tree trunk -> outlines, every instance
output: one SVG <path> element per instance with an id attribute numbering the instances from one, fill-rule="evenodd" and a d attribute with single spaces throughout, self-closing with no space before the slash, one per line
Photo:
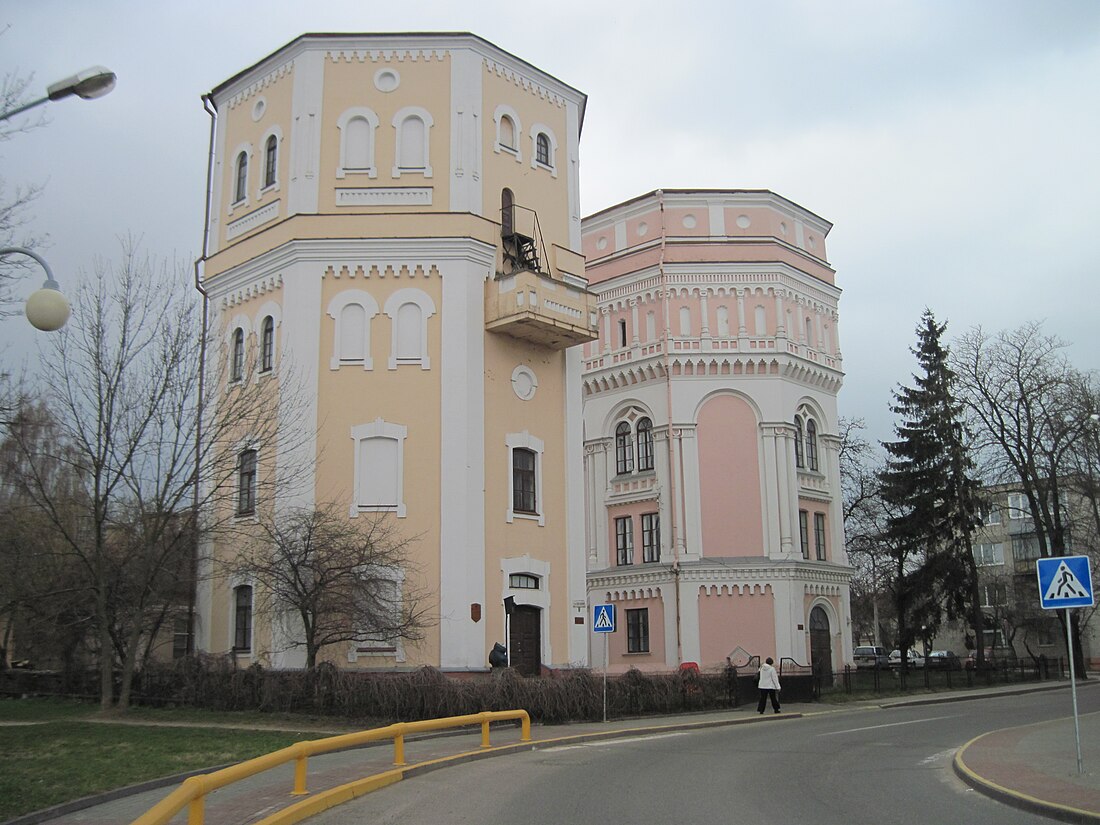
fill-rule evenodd
<path id="1" fill-rule="evenodd" d="M 140 610 L 133 620 L 122 665 L 121 682 L 118 704 L 118 709 L 124 711 L 129 709 L 132 690 L 132 684 L 141 632 L 143 617 Z"/>

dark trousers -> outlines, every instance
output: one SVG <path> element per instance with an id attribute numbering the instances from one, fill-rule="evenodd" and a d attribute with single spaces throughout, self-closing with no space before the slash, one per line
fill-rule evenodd
<path id="1" fill-rule="evenodd" d="M 773 710 L 778 713 L 780 710 L 780 705 L 778 695 L 778 691 L 774 689 L 759 688 L 758 712 L 763 713 L 765 709 L 769 695 Z"/>

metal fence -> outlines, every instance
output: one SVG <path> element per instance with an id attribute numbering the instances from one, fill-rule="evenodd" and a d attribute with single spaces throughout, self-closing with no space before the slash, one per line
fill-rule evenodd
<path id="1" fill-rule="evenodd" d="M 1064 659 L 1044 659 L 1038 662 L 1023 660 L 991 663 L 979 670 L 965 667 L 947 668 L 918 667 L 905 670 L 890 667 L 858 668 L 847 666 L 840 672 L 814 674 L 816 698 L 835 693 L 892 693 L 919 692 L 931 690 L 960 689 L 1005 684 L 1034 682 L 1066 678 L 1068 665 Z"/>

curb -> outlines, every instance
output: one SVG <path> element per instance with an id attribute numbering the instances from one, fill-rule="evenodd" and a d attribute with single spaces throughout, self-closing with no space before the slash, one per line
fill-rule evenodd
<path id="1" fill-rule="evenodd" d="M 965 764 L 964 754 L 969 747 L 983 738 L 999 731 L 995 731 L 978 736 L 964 744 L 956 753 L 952 763 L 954 771 L 961 780 L 974 789 L 995 800 L 1019 809 L 1069 823 L 1100 823 L 1100 813 L 1093 812 L 1043 800 L 999 785 L 979 775 Z"/>
<path id="2" fill-rule="evenodd" d="M 999 690 L 995 693 L 955 694 L 892 702 L 880 703 L 878 707 L 885 708 L 918 706 L 995 698 L 1002 696 L 1013 696 L 1069 688 L 1069 682 L 1062 683 L 1038 685 L 1034 686 Z"/>

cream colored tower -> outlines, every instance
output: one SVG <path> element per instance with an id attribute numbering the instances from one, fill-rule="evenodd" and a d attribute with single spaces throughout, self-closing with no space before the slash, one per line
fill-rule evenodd
<path id="1" fill-rule="evenodd" d="M 246 351 L 239 381 L 270 381 L 280 389 L 279 422 L 308 436 L 292 449 L 240 442 L 241 453 L 252 451 L 258 478 L 305 470 L 303 479 L 254 508 L 302 506 L 333 500 L 346 503 L 349 519 L 382 510 L 415 542 L 415 561 L 438 621 L 418 645 L 346 646 L 325 656 L 343 666 L 388 668 L 433 665 L 449 670 L 482 669 L 493 642 L 505 640 L 503 599 L 511 595 L 520 607 L 511 620 L 514 663 L 527 670 L 586 662 L 580 343 L 595 339 L 594 306 L 584 279 L 578 200 L 578 146 L 586 96 L 476 36 L 467 34 L 335 35 L 304 35 L 217 87 L 205 99 L 213 117 L 211 187 L 202 283 L 210 299 L 213 320 L 232 379 L 234 350 Z M 246 628 L 250 582 L 208 578 L 199 592 L 199 649 L 286 668 L 302 665 L 293 627 L 267 627 L 259 616 Z M 214 559 L 232 550 L 213 541 L 207 549 Z M 291 374 L 295 385 L 293 410 L 283 384 Z"/>

